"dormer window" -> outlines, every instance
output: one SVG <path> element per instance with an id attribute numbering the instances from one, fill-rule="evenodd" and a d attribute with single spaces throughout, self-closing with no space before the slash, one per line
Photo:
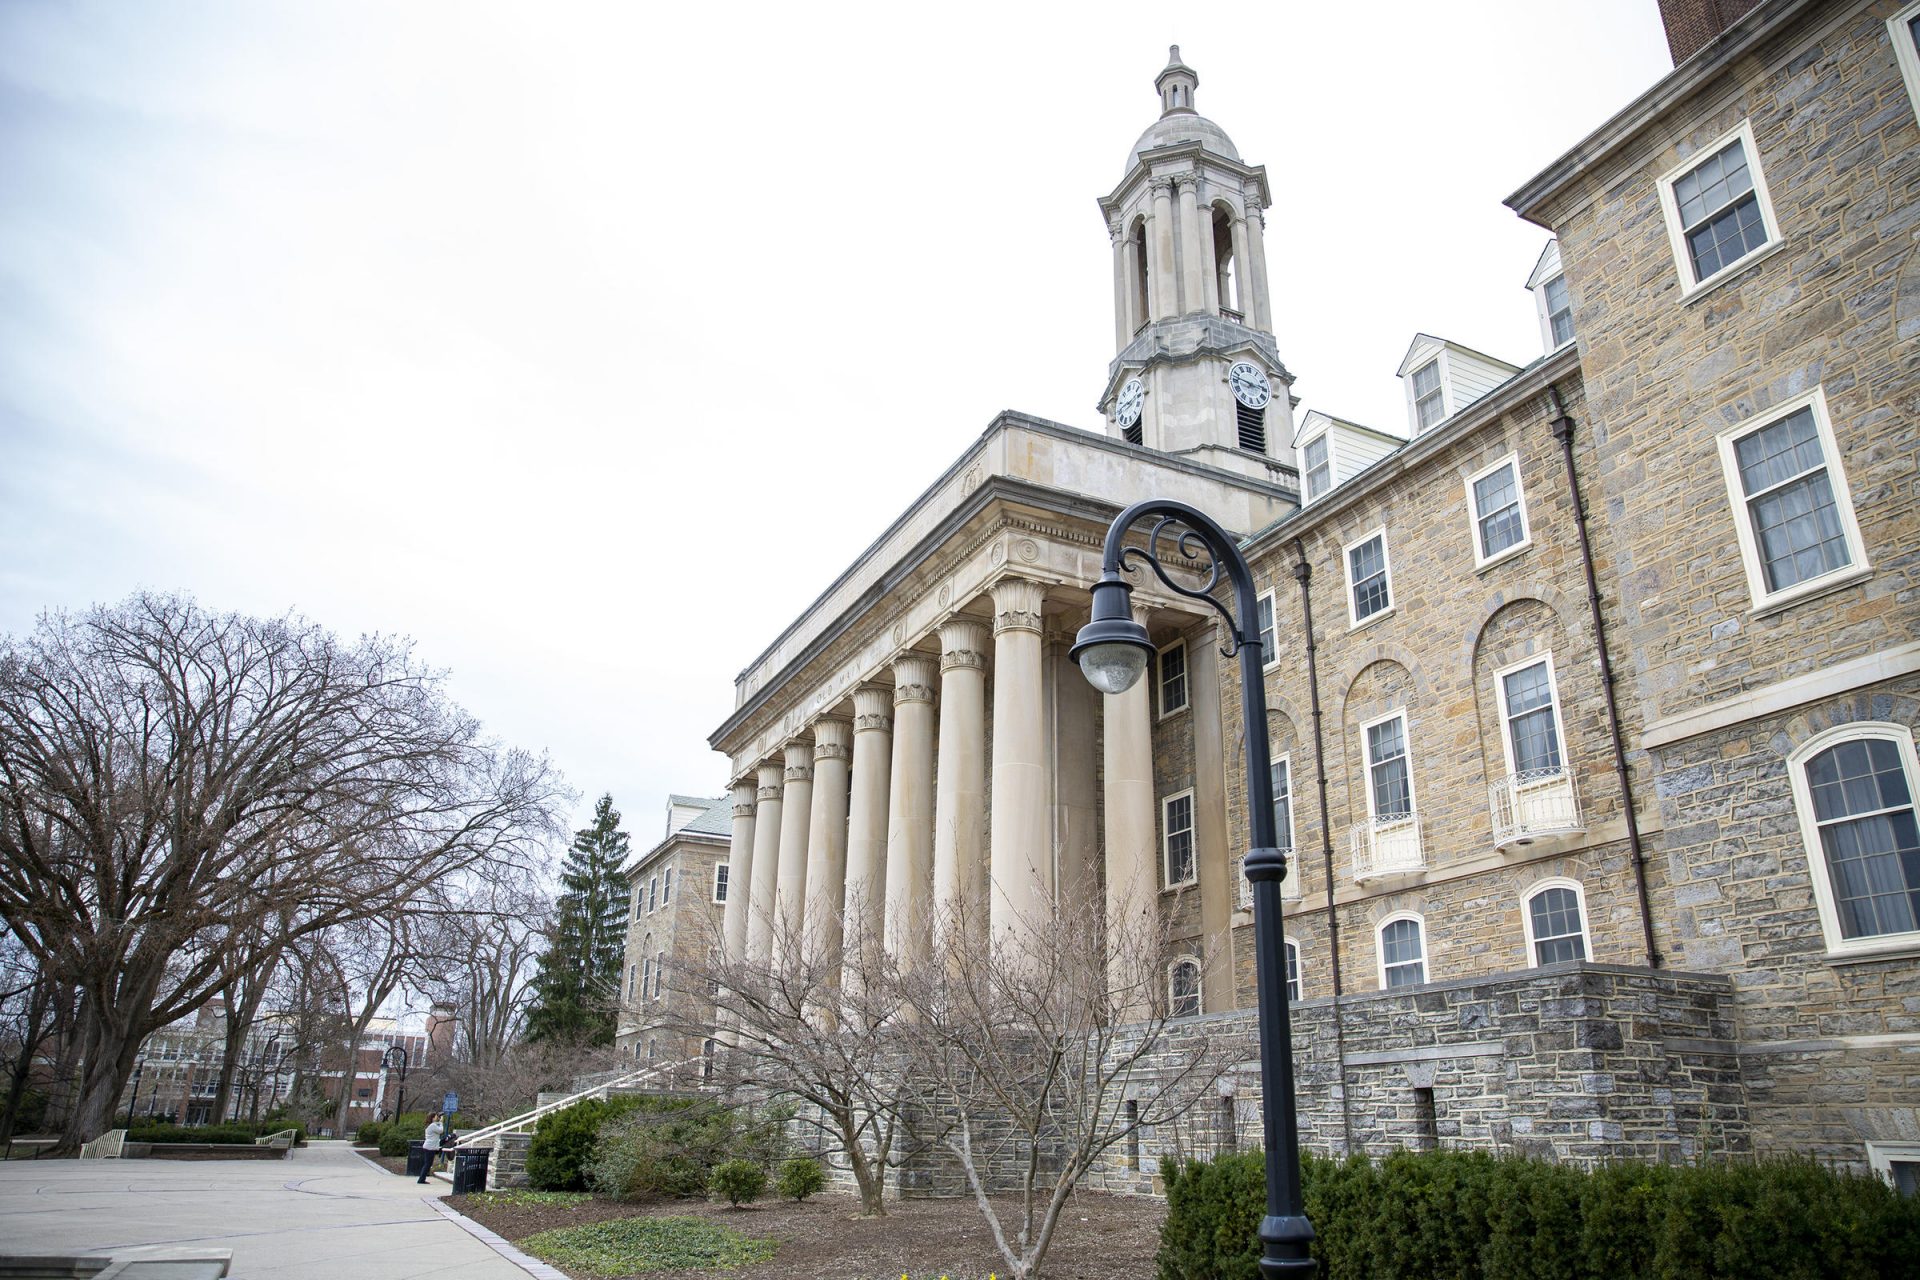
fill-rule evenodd
<path id="1" fill-rule="evenodd" d="M 1328 492 L 1332 486 L 1332 474 L 1330 436 L 1323 435 L 1307 443 L 1304 450 L 1306 500 L 1310 502 Z"/>
<path id="2" fill-rule="evenodd" d="M 1413 383 L 1417 429 L 1424 431 L 1439 422 L 1445 417 L 1444 394 L 1438 358 L 1422 366 L 1413 373 Z"/>
<path id="3" fill-rule="evenodd" d="M 1557 349 L 1573 339 L 1574 333 L 1571 310 L 1571 302 L 1564 275 L 1560 275 L 1546 282 L 1543 291 L 1543 299 L 1546 307 L 1552 346 Z"/>

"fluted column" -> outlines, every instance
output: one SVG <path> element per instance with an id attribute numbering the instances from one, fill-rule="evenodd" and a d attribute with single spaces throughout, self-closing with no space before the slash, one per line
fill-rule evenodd
<path id="1" fill-rule="evenodd" d="M 909 969 L 924 959 L 928 950 L 926 908 L 930 900 L 932 872 L 935 722 L 935 660 L 915 653 L 895 660 L 895 724 L 889 798 L 884 935 L 886 948 Z"/>
<path id="2" fill-rule="evenodd" d="M 1152 269 L 1149 273 L 1150 301 L 1153 319 L 1172 318 L 1179 313 L 1174 244 L 1173 180 L 1169 178 L 1152 179 L 1152 215 L 1148 229 L 1151 241 Z"/>
<path id="3" fill-rule="evenodd" d="M 1207 312 L 1217 314 L 1221 304 L 1219 289 L 1218 248 L 1216 240 L 1212 207 L 1203 205 L 1198 208 L 1198 223 L 1200 248 L 1198 265 L 1203 282 L 1203 303 Z"/>
<path id="4" fill-rule="evenodd" d="M 754 782 L 743 778 L 734 784 L 731 791 L 733 822 L 729 854 L 727 896 L 723 909 L 722 931 L 725 959 L 730 965 L 745 960 L 755 825 L 756 788 Z"/>
<path id="5" fill-rule="evenodd" d="M 1109 964 L 1112 986 L 1117 990 L 1137 989 L 1143 978 L 1140 966 L 1157 934 L 1156 906 L 1158 890 L 1156 823 L 1151 737 L 1151 673 L 1122 693 L 1105 695 L 1103 744 L 1104 828 Z M 1147 991 L 1139 991 L 1133 1016 L 1145 1016 Z M 1145 626 L 1147 610 L 1135 608 L 1134 619 Z"/>
<path id="6" fill-rule="evenodd" d="M 1121 245 L 1124 289 L 1122 309 L 1124 328 L 1119 345 L 1122 349 L 1131 341 L 1134 334 L 1147 320 L 1148 316 L 1139 312 L 1144 300 L 1136 284 L 1144 267 L 1140 260 L 1140 247 L 1130 234 L 1124 237 Z"/>
<path id="7" fill-rule="evenodd" d="M 1240 312 L 1244 320 L 1250 324 L 1254 321 L 1253 309 L 1249 306 L 1250 253 L 1247 220 L 1244 214 L 1236 213 L 1231 223 L 1233 273 L 1236 287 L 1232 303 L 1234 309 Z"/>
<path id="8" fill-rule="evenodd" d="M 1197 203 L 1197 174 L 1187 173 L 1177 176 L 1180 217 L 1180 273 L 1182 314 L 1201 312 L 1205 309 L 1204 279 L 1212 264 L 1200 262 L 1201 235 Z"/>
<path id="9" fill-rule="evenodd" d="M 1130 340 L 1132 332 L 1128 313 L 1129 281 L 1127 269 L 1129 238 L 1124 235 L 1121 223 L 1109 223 L 1113 254 L 1114 286 L 1114 309 L 1116 329 L 1116 350 L 1124 348 Z"/>
<path id="10" fill-rule="evenodd" d="M 765 968 L 771 960 L 771 946 L 782 815 L 783 765 L 770 761 L 759 765 L 747 936 L 747 961 L 755 968 Z"/>
<path id="11" fill-rule="evenodd" d="M 893 720 L 893 690 L 885 685 L 865 684 L 855 690 L 844 912 L 848 953 L 870 958 L 884 938 L 885 885 Z M 848 964 L 843 984 L 854 998 L 862 961 Z"/>
<path id="12" fill-rule="evenodd" d="M 1264 220 L 1261 211 L 1250 207 L 1245 221 L 1250 259 L 1244 276 L 1243 290 L 1248 300 L 1247 319 L 1255 328 L 1272 331 L 1272 318 L 1268 270 L 1265 256 L 1263 232 Z"/>
<path id="13" fill-rule="evenodd" d="M 995 633 L 992 770 L 990 925 L 993 945 L 1024 944 L 1029 929 L 1044 927 L 1050 912 L 1053 875 L 1045 755 L 1042 673 L 1042 622 L 1044 587 L 1027 579 L 1009 578 L 994 584 Z"/>
<path id="14" fill-rule="evenodd" d="M 784 789 L 779 845 L 773 959 L 776 966 L 792 962 L 791 952 L 801 937 L 807 870 L 807 853 L 813 783 L 813 744 L 797 738 L 785 746 Z"/>
<path id="15" fill-rule="evenodd" d="M 956 617 L 939 628 L 942 651 L 938 767 L 933 854 L 933 900 L 937 921 L 943 928 L 964 910 L 971 928 L 982 928 L 984 904 L 978 899 L 984 851 L 986 775 L 985 673 L 988 657 L 988 627 L 977 619 Z M 942 950 L 957 943 L 952 937 L 939 937 L 935 944 Z"/>
<path id="16" fill-rule="evenodd" d="M 806 900 L 803 928 L 806 957 L 832 957 L 841 946 L 846 866 L 852 722 L 840 717 L 824 717 L 814 723 L 813 784 L 811 818 L 807 849 Z M 827 974 L 829 982 L 836 979 L 838 974 Z"/>

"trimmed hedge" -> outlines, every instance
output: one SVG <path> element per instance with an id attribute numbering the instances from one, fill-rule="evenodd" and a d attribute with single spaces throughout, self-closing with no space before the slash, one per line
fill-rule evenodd
<path id="1" fill-rule="evenodd" d="M 539 1191 L 587 1191 L 587 1174 L 595 1153 L 601 1124 L 639 1108 L 644 1100 L 637 1097 L 616 1095 L 605 1100 L 586 1099 L 538 1119 L 525 1161 L 529 1185 Z"/>
<path id="2" fill-rule="evenodd" d="M 1589 1172 L 1537 1161 L 1473 1152 L 1395 1153 L 1376 1164 L 1358 1156 L 1343 1162 L 1307 1155 L 1302 1170 L 1306 1208 L 1317 1235 L 1313 1253 L 1328 1280 L 1397 1280 L 1444 1276 L 1473 1280 L 1607 1280 L 1627 1276 L 1659 1280 L 1711 1280 L 1758 1275 L 1826 1280 L 1865 1280 L 1920 1275 L 1920 1202 L 1903 1199 L 1877 1178 L 1839 1173 L 1806 1159 L 1682 1166 L 1616 1164 Z M 1255 1234 L 1265 1205 L 1264 1156 L 1253 1152 L 1164 1165 L 1168 1212 L 1156 1261 L 1158 1280 L 1257 1280 L 1259 1245 Z"/>
<path id="3" fill-rule="evenodd" d="M 128 1129 L 127 1141 L 147 1143 L 189 1143 L 231 1145 L 252 1145 L 258 1137 L 292 1128 L 296 1130 L 296 1143 L 304 1143 L 306 1135 L 301 1126 L 284 1124 L 272 1127 L 241 1122 L 219 1125 L 183 1126 L 167 1122 L 138 1124 Z"/>
<path id="4" fill-rule="evenodd" d="M 750 1159 L 733 1159 L 724 1162 L 714 1168 L 710 1178 L 710 1187 L 714 1199 L 725 1199 L 734 1207 L 757 1200 L 764 1191 L 767 1183 L 767 1173 L 763 1166 Z"/>

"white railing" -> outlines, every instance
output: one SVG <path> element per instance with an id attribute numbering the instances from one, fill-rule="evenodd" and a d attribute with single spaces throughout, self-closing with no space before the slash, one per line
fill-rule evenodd
<path id="1" fill-rule="evenodd" d="M 1496 848 L 1529 844 L 1541 837 L 1585 830 L 1574 775 L 1563 766 L 1525 771 L 1495 780 L 1489 787 L 1489 801 Z"/>
<path id="2" fill-rule="evenodd" d="M 529 1111 L 474 1131 L 458 1134 L 457 1141 L 460 1148 L 473 1147 L 490 1143 L 502 1133 L 530 1132 L 541 1118 L 588 1098 L 604 1099 L 611 1090 L 635 1086 L 655 1077 L 669 1074 L 681 1067 L 701 1062 L 699 1057 L 681 1061 L 657 1064 L 625 1073 L 614 1073 L 577 1092 L 537 1106 Z"/>
<path id="3" fill-rule="evenodd" d="M 1232 860 L 1231 872 L 1236 887 L 1235 910 L 1249 911 L 1253 910 L 1253 885 L 1244 875 L 1244 856 Z M 1281 883 L 1283 902 L 1300 902 L 1298 867 L 1290 849 L 1281 849 L 1282 854 L 1288 857 L 1287 873 Z"/>
<path id="4" fill-rule="evenodd" d="M 1426 864 L 1417 813 L 1409 813 L 1373 817 L 1353 828 L 1350 835 L 1354 879 L 1360 882 L 1391 876 L 1424 871 Z"/>

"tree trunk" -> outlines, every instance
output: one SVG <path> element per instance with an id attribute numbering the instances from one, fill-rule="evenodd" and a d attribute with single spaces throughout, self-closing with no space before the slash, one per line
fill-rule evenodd
<path id="1" fill-rule="evenodd" d="M 9 1141 L 13 1135 L 34 1060 L 46 1030 L 44 1025 L 51 1003 L 48 986 L 43 977 L 35 986 L 30 997 L 25 1030 L 18 1057 L 10 1069 L 10 1078 L 6 1103 L 0 1114 L 0 1144 Z"/>

